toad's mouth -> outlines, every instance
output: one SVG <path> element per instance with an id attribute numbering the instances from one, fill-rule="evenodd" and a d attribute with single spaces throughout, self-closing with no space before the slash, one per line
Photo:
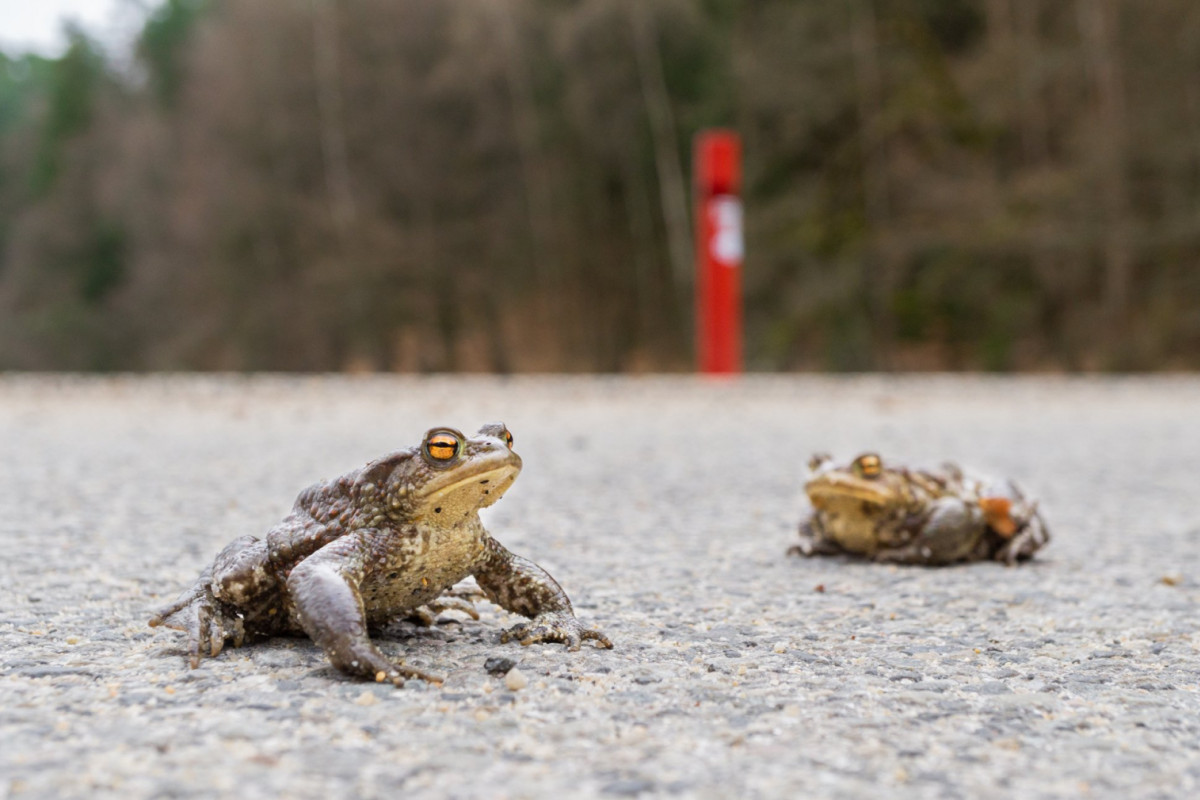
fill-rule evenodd
<path id="1" fill-rule="evenodd" d="M 447 485 L 435 488 L 424 496 L 424 500 L 435 500 L 447 496 L 468 485 L 473 484 L 480 486 L 482 492 L 498 495 L 503 493 L 515 480 L 519 470 L 511 465 L 505 465 L 488 470 L 482 471 L 455 481 Z"/>
<path id="2" fill-rule="evenodd" d="M 891 504 L 896 498 L 894 493 L 887 485 L 850 476 L 842 476 L 826 474 L 806 484 L 805 490 L 812 502 L 817 505 L 838 500 L 858 500 L 882 507 Z"/>

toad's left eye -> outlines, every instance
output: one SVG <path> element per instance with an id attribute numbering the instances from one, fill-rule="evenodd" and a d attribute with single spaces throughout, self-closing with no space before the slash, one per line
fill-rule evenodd
<path id="1" fill-rule="evenodd" d="M 446 462 L 455 458 L 459 454 L 460 444 L 458 438 L 451 434 L 443 432 L 430 435 L 426 442 L 426 452 L 432 459 L 438 462 Z"/>
<path id="2" fill-rule="evenodd" d="M 859 456 L 853 464 L 853 470 L 856 475 L 863 478 L 874 478 L 879 477 L 882 472 L 882 463 L 880 457 L 875 454 L 870 453 Z"/>
<path id="3" fill-rule="evenodd" d="M 512 449 L 514 441 L 512 434 L 506 429 L 505 429 L 502 435 L 502 437 L 509 449 Z"/>

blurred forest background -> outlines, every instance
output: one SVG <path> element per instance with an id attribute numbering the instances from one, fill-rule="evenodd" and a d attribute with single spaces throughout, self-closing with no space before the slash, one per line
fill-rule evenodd
<path id="1" fill-rule="evenodd" d="M 1183 0 L 169 0 L 155 7 L 130 53 L 113 55 L 77 29 L 64 56 L 0 55 L 0 369 L 164 369 L 598 371 L 688 370 L 692 363 L 690 148 L 696 131 L 719 124 L 742 134 L 746 159 L 746 358 L 751 369 L 876 369 L 1119 370 L 1200 368 L 1200 2 Z"/>

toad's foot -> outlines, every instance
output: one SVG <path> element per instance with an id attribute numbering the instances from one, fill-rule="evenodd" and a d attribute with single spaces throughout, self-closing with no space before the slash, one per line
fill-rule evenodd
<path id="1" fill-rule="evenodd" d="M 548 612 L 539 615 L 529 622 L 518 624 L 501 634 L 501 642 L 517 641 L 524 646 L 541 642 L 558 642 L 566 644 L 568 650 L 574 651 L 579 649 L 583 640 L 594 640 L 600 647 L 611 649 L 614 645 L 604 634 L 595 629 L 584 628 L 572 614 L 560 612 Z"/>
<path id="2" fill-rule="evenodd" d="M 465 614 L 475 620 L 479 620 L 480 616 L 469 596 L 448 593 L 435 600 L 411 610 L 408 614 L 408 620 L 425 627 L 431 627 L 435 625 L 439 614 L 443 611 L 453 610 Z M 471 596 L 483 596 L 478 593 Z"/>
<path id="3" fill-rule="evenodd" d="M 840 550 L 817 543 L 811 540 L 805 539 L 799 543 L 788 548 L 785 553 L 788 556 L 795 556 L 809 558 L 821 555 L 837 555 L 842 554 Z"/>
<path id="4" fill-rule="evenodd" d="M 398 687 L 404 686 L 406 678 L 419 679 L 435 685 L 440 686 L 444 683 L 444 677 L 435 675 L 401 664 L 387 662 L 374 665 L 381 668 L 376 670 L 373 677 L 376 682 L 389 682 Z"/>
<path id="5" fill-rule="evenodd" d="M 444 683 L 444 677 L 429 673 L 407 665 L 401 660 L 393 660 L 380 651 L 376 646 L 365 640 L 343 642 L 345 649 L 340 649 L 328 653 L 334 666 L 350 677 L 382 683 L 390 683 L 397 687 L 405 686 L 406 679 L 417 679 L 440 686 Z"/>
<path id="6" fill-rule="evenodd" d="M 810 520 L 804 520 L 801 524 L 799 532 L 800 542 L 787 549 L 786 555 L 793 556 L 799 556 L 808 558 L 827 555 L 840 555 L 845 553 L 838 545 L 821 535 L 815 530 Z"/>
<path id="7" fill-rule="evenodd" d="M 461 584 L 453 586 L 441 595 L 436 602 L 440 602 L 450 598 L 455 598 L 464 600 L 473 603 L 487 598 L 487 596 L 480 587 L 471 582 L 466 582 Z"/>
<path id="8" fill-rule="evenodd" d="M 188 639 L 188 655 L 191 668 L 197 668 L 204 654 L 215 658 L 222 650 L 227 639 L 232 639 L 235 647 L 241 645 L 245 636 L 243 620 L 237 613 L 215 598 L 206 585 L 198 585 L 174 603 L 160 610 L 149 622 L 151 627 L 163 626 L 186 632 Z"/>
<path id="9" fill-rule="evenodd" d="M 995 554 L 995 559 L 1007 566 L 1014 566 L 1021 561 L 1030 559 L 1037 550 L 1047 542 L 1048 536 L 1040 525 L 1030 524 L 1000 547 Z"/>
<path id="10" fill-rule="evenodd" d="M 1030 559 L 1038 550 L 1050 541 L 1050 533 L 1037 508 L 1037 504 L 1033 503 L 1021 513 L 1022 520 L 1014 534 L 992 536 L 992 539 L 1003 543 L 996 548 L 994 558 L 1008 566 L 1015 566 L 1018 562 Z"/>

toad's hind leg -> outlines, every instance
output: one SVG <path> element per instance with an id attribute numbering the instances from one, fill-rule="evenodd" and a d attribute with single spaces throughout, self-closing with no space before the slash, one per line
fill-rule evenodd
<path id="1" fill-rule="evenodd" d="M 193 669 L 205 654 L 214 657 L 220 653 L 227 639 L 232 639 L 235 646 L 240 646 L 245 635 L 241 601 L 249 590 L 267 591 L 263 542 L 252 536 L 243 536 L 224 548 L 209 567 L 202 572 L 195 582 L 172 603 L 160 609 L 148 622 L 153 627 L 163 626 L 187 633 L 189 662 Z"/>
<path id="2" fill-rule="evenodd" d="M 1018 562 L 1032 558 L 1035 552 L 1047 543 L 1050 538 L 1049 530 L 1035 507 L 1028 520 L 1020 531 L 997 549 L 994 559 L 1012 567 Z"/>
<path id="3" fill-rule="evenodd" d="M 243 536 L 233 542 L 218 554 L 212 567 L 211 585 L 214 596 L 245 611 L 252 609 L 266 597 L 278 595 L 279 583 L 269 568 L 269 555 L 267 542 L 252 536 Z"/>

